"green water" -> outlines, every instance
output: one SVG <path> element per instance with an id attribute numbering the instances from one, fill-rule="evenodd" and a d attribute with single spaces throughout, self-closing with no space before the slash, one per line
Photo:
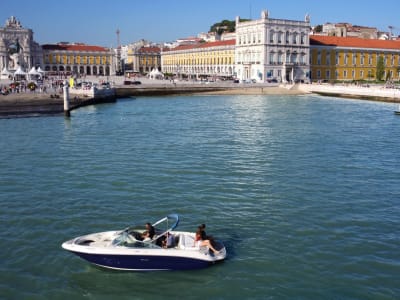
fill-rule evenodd
<path id="1" fill-rule="evenodd" d="M 307 96 L 297 97 L 275 96 L 183 96 L 179 97 L 125 99 L 113 104 L 82 108 L 73 112 L 70 120 L 59 117 L 0 119 L 0 299 L 317 299 L 400 299 L 400 117 L 393 115 L 393 104 Z M 87 233 L 125 228 L 129 225 L 153 221 L 172 211 L 181 215 L 180 229 L 193 231 L 201 223 L 206 223 L 208 232 L 225 242 L 229 255 L 225 262 L 200 271 L 131 273 L 105 271 L 94 267 L 60 248 L 62 241 Z"/>

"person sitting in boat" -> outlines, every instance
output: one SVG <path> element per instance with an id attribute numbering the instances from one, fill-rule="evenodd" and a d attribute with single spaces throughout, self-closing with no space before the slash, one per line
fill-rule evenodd
<path id="1" fill-rule="evenodd" d="M 209 240 L 211 244 L 214 247 L 215 244 L 214 239 L 212 236 L 206 234 L 205 227 L 206 229 L 206 225 L 204 223 L 199 226 L 199 229 L 201 229 L 202 240 Z"/>
<path id="2" fill-rule="evenodd" d="M 218 255 L 219 253 L 212 245 L 209 239 L 203 240 L 202 238 L 205 234 L 205 232 L 202 227 L 203 226 L 199 226 L 196 232 L 195 237 L 195 242 L 194 247 L 200 248 L 202 246 L 206 246 L 213 251 L 213 253 Z"/>
<path id="3" fill-rule="evenodd" d="M 163 242 L 163 248 L 171 248 L 175 247 L 175 239 L 174 235 L 169 232 L 166 233 L 166 238 Z"/>
<path id="4" fill-rule="evenodd" d="M 142 237 L 144 240 L 147 239 L 153 239 L 153 238 L 155 234 L 155 230 L 153 226 L 152 227 L 151 223 L 147 223 L 145 224 L 146 228 L 146 231 L 143 232 Z"/>

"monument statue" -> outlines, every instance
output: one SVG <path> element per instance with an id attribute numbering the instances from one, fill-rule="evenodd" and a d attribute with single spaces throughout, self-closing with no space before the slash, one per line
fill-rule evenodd
<path id="1" fill-rule="evenodd" d="M 21 60 L 22 48 L 20 44 L 18 39 L 16 39 L 15 43 L 11 44 L 8 49 L 8 53 L 10 56 L 11 60 L 8 67 L 10 69 L 17 69 L 19 65 L 20 66 L 22 61 Z"/>

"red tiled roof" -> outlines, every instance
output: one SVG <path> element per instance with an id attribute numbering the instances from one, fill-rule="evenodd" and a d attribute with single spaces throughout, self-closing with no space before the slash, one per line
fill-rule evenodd
<path id="1" fill-rule="evenodd" d="M 389 40 L 367 39 L 352 37 L 341 37 L 331 36 L 312 35 L 310 38 L 310 45 L 323 46 L 351 47 L 354 48 L 366 48 L 387 49 L 391 49 L 400 50 L 400 42 L 398 41 Z"/>
<path id="2" fill-rule="evenodd" d="M 100 46 L 96 46 L 83 44 L 46 44 L 41 47 L 45 50 L 49 50 L 70 51 L 77 51 L 96 52 L 108 52 L 108 49 L 105 48 Z"/>
<path id="3" fill-rule="evenodd" d="M 176 51 L 193 49 L 204 48 L 216 47 L 220 46 L 224 46 L 235 45 L 236 41 L 235 39 L 231 39 L 231 40 L 218 41 L 212 42 L 201 43 L 186 45 L 181 45 L 174 48 L 168 50 L 166 49 L 164 50 L 168 51 Z"/>
<path id="4" fill-rule="evenodd" d="M 236 40 L 235 39 L 231 39 L 231 40 L 218 41 L 205 43 L 200 44 L 199 48 L 216 47 L 220 46 L 224 46 L 235 45 L 236 44 Z"/>
<path id="5" fill-rule="evenodd" d="M 160 53 L 161 49 L 158 47 L 153 46 L 151 47 L 142 47 L 137 51 L 140 53 Z"/>

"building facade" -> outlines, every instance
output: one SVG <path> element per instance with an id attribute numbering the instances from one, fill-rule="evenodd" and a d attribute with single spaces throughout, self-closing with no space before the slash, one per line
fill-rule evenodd
<path id="1" fill-rule="evenodd" d="M 0 66 L 1 70 L 6 69 L 14 72 L 19 67 L 23 70 L 27 71 L 32 67 L 40 66 L 42 62 L 42 51 L 40 45 L 33 40 L 33 30 L 24 28 L 16 18 L 12 16 L 6 22 L 4 27 L 0 28 Z"/>
<path id="2" fill-rule="evenodd" d="M 46 72 L 63 73 L 79 75 L 112 75 L 114 71 L 113 68 L 113 53 L 109 49 L 98 46 L 93 46 L 82 44 L 68 44 L 62 43 L 60 44 L 47 44 L 42 46 L 43 52 L 43 68 Z"/>
<path id="3" fill-rule="evenodd" d="M 236 41 L 235 58 L 237 78 L 245 81 L 250 80 L 258 82 L 264 82 L 272 80 L 276 80 L 280 82 L 288 82 L 307 81 L 309 77 L 309 45 L 310 19 L 307 15 L 304 21 L 297 21 L 269 18 L 268 10 L 261 13 L 261 19 L 241 22 L 239 17 L 236 18 Z"/>
<path id="4" fill-rule="evenodd" d="M 179 77 L 186 77 L 194 79 L 207 78 L 227 78 L 235 76 L 235 40 L 226 40 L 213 42 L 199 43 L 192 45 L 183 45 L 170 49 L 164 49 L 161 56 L 162 72 L 166 73 L 173 74 Z"/>
<path id="5" fill-rule="evenodd" d="M 156 46 L 142 46 L 138 47 L 133 47 L 128 49 L 127 58 L 127 64 L 129 72 L 138 73 L 142 74 L 151 72 L 154 68 L 155 69 L 161 70 L 161 48 Z"/>
<path id="6" fill-rule="evenodd" d="M 310 39 L 311 65 L 311 81 L 327 81 L 332 82 L 337 81 L 376 80 L 377 65 L 380 56 L 383 60 L 384 68 L 383 80 L 400 80 L 400 41 L 355 38 L 353 37 L 340 37 L 312 35 Z"/>

